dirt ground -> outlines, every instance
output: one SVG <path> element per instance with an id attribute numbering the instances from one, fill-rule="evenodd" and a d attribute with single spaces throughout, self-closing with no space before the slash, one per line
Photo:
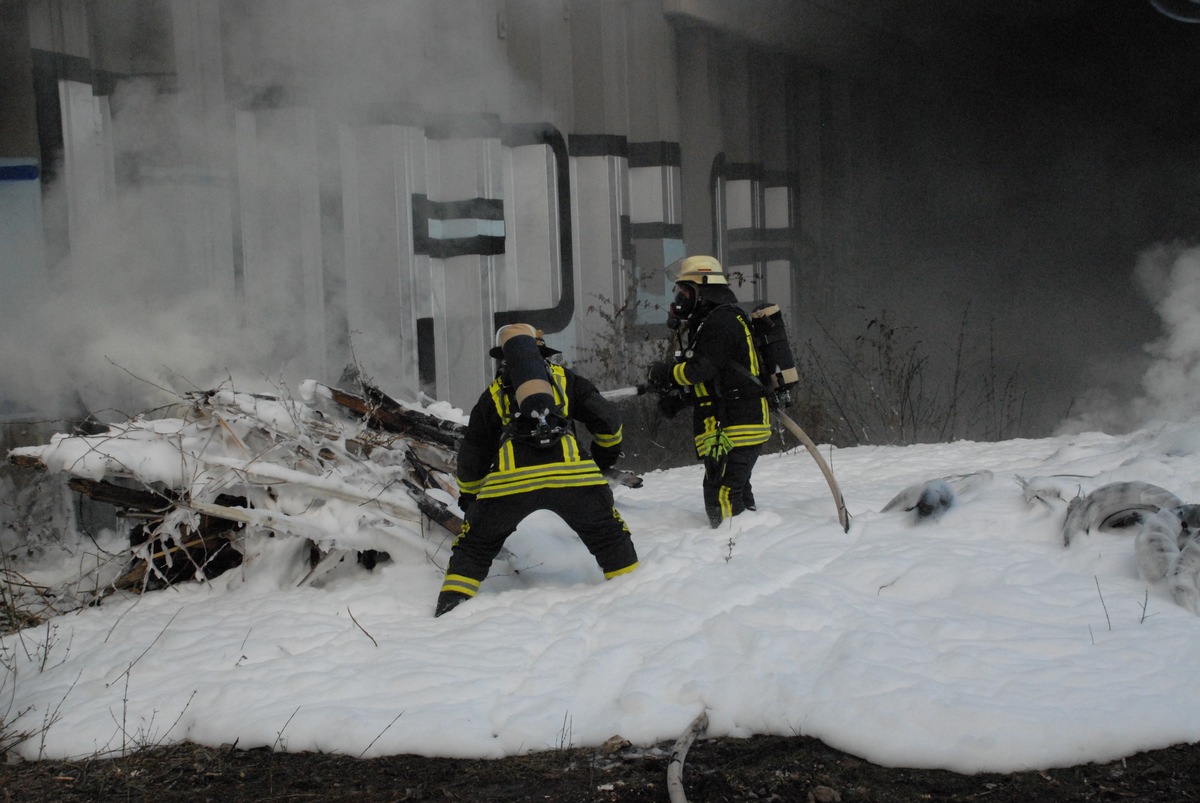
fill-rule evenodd
<path id="1" fill-rule="evenodd" d="M 499 761 L 437 759 L 403 756 L 364 760 L 328 754 L 293 754 L 182 745 L 145 751 L 121 759 L 0 764 L 0 801 L 156 801 L 405 801 L 493 803 L 552 801 L 559 803 L 667 803 L 667 767 L 673 745 L 665 744 L 649 750 L 629 748 L 609 753 L 596 750 L 567 749 Z M 915 801 L 1010 803 L 1054 803 L 1060 801 L 1136 801 L 1146 803 L 1200 801 L 1200 745 L 1183 745 L 1144 753 L 1110 763 L 1012 774 L 961 775 L 945 771 L 880 767 L 828 747 L 809 737 L 697 740 L 686 754 L 681 778 L 689 803 L 776 801 L 807 803 L 908 803 Z"/>

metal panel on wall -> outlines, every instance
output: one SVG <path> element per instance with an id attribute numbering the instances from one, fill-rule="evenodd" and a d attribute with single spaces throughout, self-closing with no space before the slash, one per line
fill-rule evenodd
<path id="1" fill-rule="evenodd" d="M 346 305 L 351 337 L 358 360 L 379 385 L 407 399 L 419 393 L 469 408 L 496 367 L 488 355 L 497 326 L 512 317 L 555 332 L 570 319 L 570 305 L 563 306 L 563 288 L 571 286 L 570 255 L 562 246 L 570 227 L 563 224 L 566 155 L 561 136 L 545 125 L 490 128 L 494 136 L 454 136 L 446 130 L 396 126 L 344 128 L 340 134 L 346 245 Z"/>
<path id="2" fill-rule="evenodd" d="M 71 80 L 59 80 L 59 91 L 63 136 L 63 172 L 66 180 L 69 235 L 72 243 L 79 243 L 91 226 L 101 217 L 106 203 L 115 197 L 115 184 L 111 119 L 108 97 L 95 95 L 91 85 Z"/>
<path id="3" fill-rule="evenodd" d="M 513 201 L 505 205 L 505 258 L 510 268 L 506 273 L 504 290 L 505 310 L 534 310 L 556 306 L 562 295 L 562 263 L 559 246 L 560 230 L 557 211 L 557 172 L 554 153 L 546 143 L 511 146 L 505 149 L 505 197 Z"/>
<path id="4" fill-rule="evenodd" d="M 22 314 L 37 310 L 46 297 L 48 288 L 42 226 L 40 173 L 37 158 L 0 158 L 0 242 L 5 244 L 0 250 L 0 329 L 8 333 L 6 340 L 17 337 Z M 6 415 L 21 412 L 0 392 L 0 420 Z"/>
<path id="5" fill-rule="evenodd" d="M 671 299 L 672 277 L 667 275 L 665 267 L 687 255 L 683 239 L 680 166 L 681 157 L 678 143 L 667 142 L 629 143 L 629 156 L 630 238 L 633 248 L 638 294 L 635 322 L 641 325 L 662 323 L 665 319 L 665 311 Z"/>
<path id="6" fill-rule="evenodd" d="M 315 115 L 309 108 L 289 108 L 237 113 L 236 135 L 243 262 L 243 289 L 247 329 L 280 339 L 276 343 L 292 345 L 280 357 L 288 364 L 284 367 L 313 376 L 326 376 L 326 339 L 324 286 Z"/>
<path id="7" fill-rule="evenodd" d="M 373 383 L 385 389 L 415 391 L 421 388 L 418 371 L 418 319 L 430 312 L 417 290 L 416 275 L 420 269 L 427 275 L 429 257 L 413 253 L 412 196 L 424 193 L 424 132 L 419 128 L 391 125 L 355 127 L 342 127 L 339 134 L 344 226 L 345 270 L 345 309 L 352 354 L 359 370 Z"/>
<path id="8" fill-rule="evenodd" d="M 479 225 L 486 219 L 474 213 L 455 212 L 441 222 L 458 221 L 469 227 L 473 223 L 477 228 L 465 238 L 451 236 L 443 239 L 471 239 L 468 247 L 430 255 L 429 285 L 436 365 L 436 397 L 462 407 L 469 407 L 491 375 L 491 364 L 486 354 L 494 334 L 492 321 L 504 283 L 502 254 L 496 254 L 494 246 L 476 238 L 482 236 L 491 241 L 495 237 L 479 233 Z M 496 198 L 502 187 L 502 163 L 499 137 L 429 139 L 427 144 L 428 200 L 438 204 L 454 204 L 465 210 L 486 205 L 476 202 Z M 414 215 L 414 228 L 420 223 Z"/>
<path id="9" fill-rule="evenodd" d="M 575 301 L 577 313 L 573 322 L 571 339 L 577 348 L 598 342 L 609 326 L 600 315 L 586 313 L 589 307 L 598 306 L 609 308 L 623 304 L 626 296 L 625 266 L 632 256 L 628 235 L 628 155 L 626 138 L 617 136 L 575 136 L 569 138 L 571 161 L 571 189 L 576 275 Z"/>
<path id="10" fill-rule="evenodd" d="M 794 190 L 787 174 L 768 174 L 757 164 L 727 163 L 721 154 L 714 161 L 711 184 L 714 224 L 714 249 L 722 262 L 739 299 L 747 304 L 767 299 L 790 306 L 794 278 L 793 274 L 795 258 Z"/>

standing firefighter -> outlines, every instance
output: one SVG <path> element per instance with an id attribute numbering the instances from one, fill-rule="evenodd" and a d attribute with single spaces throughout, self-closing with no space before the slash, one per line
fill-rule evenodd
<path id="1" fill-rule="evenodd" d="M 613 495 L 602 472 L 614 465 L 621 453 L 622 426 L 616 406 L 602 397 L 590 381 L 544 358 L 558 352 L 541 343 L 533 326 L 515 323 L 500 329 L 491 356 L 501 361 L 497 376 L 474 405 L 458 456 L 459 503 L 465 513 L 461 535 L 456 539 L 434 614 L 440 616 L 476 594 L 502 546 L 523 519 L 538 509 L 556 513 L 575 531 L 597 561 L 606 579 L 632 571 L 639 564 L 630 532 L 614 505 Z M 582 423 L 592 435 L 591 455 L 581 449 L 574 432 L 574 421 Z"/>
<path id="2" fill-rule="evenodd" d="M 685 328 L 688 341 L 677 363 L 656 362 L 648 367 L 648 390 L 664 394 L 659 407 L 669 416 L 682 408 L 681 398 L 692 403 L 696 456 L 704 462 L 703 500 L 711 527 L 719 527 L 723 520 L 756 507 L 750 477 L 763 445 L 771 435 L 768 406 L 762 384 L 758 379 L 760 367 L 749 324 L 717 260 L 709 256 L 692 256 L 683 260 L 676 280 L 674 302 L 670 305 L 668 324 L 672 329 Z"/>

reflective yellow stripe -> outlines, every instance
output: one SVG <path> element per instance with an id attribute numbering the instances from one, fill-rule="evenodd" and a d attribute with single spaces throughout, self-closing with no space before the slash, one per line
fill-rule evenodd
<path id="1" fill-rule="evenodd" d="M 718 503 L 721 515 L 723 519 L 732 517 L 732 508 L 730 500 L 730 487 L 722 485 L 718 491 Z"/>
<path id="2" fill-rule="evenodd" d="M 489 489 L 480 495 L 480 499 L 490 499 L 520 493 L 546 489 L 586 487 L 607 484 L 603 476 L 596 478 L 558 479 L 544 479 L 532 478 L 520 483 L 509 483 Z"/>
<path id="3" fill-rule="evenodd" d="M 577 440 L 573 436 L 566 434 L 561 438 L 560 442 L 562 446 L 562 456 L 564 462 L 578 462 L 581 458 Z"/>
<path id="4" fill-rule="evenodd" d="M 771 428 L 758 425 L 748 425 L 724 430 L 724 434 L 735 448 L 763 444 L 771 438 Z M 717 441 L 718 436 L 713 432 L 706 432 L 694 438 L 697 453 L 701 458 L 708 454 L 711 448 Z"/>
<path id="5" fill-rule="evenodd" d="M 570 418 L 569 399 L 566 392 L 565 385 L 565 370 L 562 366 L 556 365 L 549 365 L 548 368 L 555 391 L 556 403 L 560 405 L 561 411 L 564 417 Z"/>
<path id="6" fill-rule="evenodd" d="M 745 446 L 754 445 L 766 442 L 772 434 L 769 425 L 761 424 L 748 424 L 744 425 L 736 425 L 725 428 L 724 432 L 728 436 L 735 446 Z"/>
<path id="7" fill-rule="evenodd" d="M 715 441 L 718 426 L 715 417 L 710 417 L 704 418 L 704 430 L 699 434 L 695 435 L 694 439 L 695 447 L 699 456 L 703 457 L 707 455 L 711 446 Z"/>
<path id="8" fill-rule="evenodd" d="M 639 563 L 635 561 L 634 563 L 626 567 L 612 571 L 606 572 L 604 575 L 605 579 L 610 579 L 614 577 L 629 573 L 635 570 L 639 565 Z"/>
<path id="9" fill-rule="evenodd" d="M 742 326 L 744 331 L 747 349 L 750 359 L 750 371 L 755 377 L 759 376 L 760 370 L 760 362 L 757 350 L 754 346 L 752 333 L 745 319 L 739 315 L 738 319 Z"/>
<path id="10" fill-rule="evenodd" d="M 511 440 L 502 441 L 496 460 L 496 468 L 481 480 L 469 483 L 458 482 L 462 491 L 476 494 L 479 499 L 493 498 L 532 490 L 603 485 L 607 482 L 593 460 L 585 459 L 575 436 L 569 431 L 559 440 L 557 461 L 524 466 L 518 465 L 518 454 L 524 455 L 523 460 L 531 459 L 526 450 Z M 502 426 L 508 426 L 513 418 L 512 400 L 503 388 L 502 382 L 498 377 L 489 387 L 489 392 Z M 548 366 L 556 402 L 564 415 L 569 415 L 569 401 L 566 391 L 566 374 L 563 366 Z M 621 430 L 615 434 L 598 436 L 596 442 L 607 445 L 618 445 L 621 440 Z"/>
<path id="11" fill-rule="evenodd" d="M 545 464 L 506 472 L 494 472 L 487 477 L 479 498 L 484 499 L 544 488 L 555 488 L 578 487 L 607 484 L 607 481 L 600 472 L 593 460 L 570 463 Z"/>
<path id="12" fill-rule="evenodd" d="M 450 591 L 464 594 L 470 597 L 476 596 L 480 586 L 480 581 L 469 577 L 455 574 L 447 574 L 441 588 L 442 592 Z"/>
<path id="13" fill-rule="evenodd" d="M 515 457 L 513 444 L 511 440 L 502 443 L 501 447 L 498 454 L 497 463 L 500 471 L 509 471 L 513 469 L 515 465 Z"/>
<path id="14" fill-rule="evenodd" d="M 617 446 L 621 443 L 623 435 L 623 426 L 619 426 L 617 432 L 613 434 L 594 434 L 593 441 L 600 446 L 609 447 Z"/>
<path id="15" fill-rule="evenodd" d="M 502 424 L 507 424 L 511 418 L 510 401 L 507 394 L 503 390 L 502 379 L 498 378 L 493 381 L 489 387 L 489 392 L 498 413 L 501 419 Z"/>

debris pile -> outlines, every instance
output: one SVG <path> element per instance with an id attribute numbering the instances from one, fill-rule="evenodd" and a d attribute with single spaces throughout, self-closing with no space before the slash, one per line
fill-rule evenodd
<path id="1" fill-rule="evenodd" d="M 1132 533 L 1139 576 L 1150 584 L 1165 584 L 1177 604 L 1200 615 L 1200 504 L 1186 504 L 1171 491 L 1149 483 L 1133 481 L 1111 483 L 1071 499 L 1063 527 L 1063 544 L 1070 547 L 1073 537 L 1096 530 Z"/>
<path id="2" fill-rule="evenodd" d="M 309 380 L 299 387 L 299 399 L 244 392 L 228 387 L 186 395 L 175 418 L 134 418 L 94 435 L 55 435 L 49 444 L 15 449 L 8 455 L 11 463 L 64 476 L 71 489 L 114 508 L 120 520 L 130 523 L 130 543 L 124 566 L 97 594 L 119 590 L 142 591 L 196 578 L 213 578 L 236 567 L 249 574 L 256 559 L 290 567 L 286 575 L 297 584 L 312 583 L 340 563 L 355 560 L 368 568 L 400 554 L 432 561 L 462 526 L 453 506 L 457 493 L 454 477 L 457 446 L 466 427 L 459 411 L 442 402 L 423 409 L 403 404 L 364 383 L 358 394 Z M 430 521 L 441 526 L 430 532 Z"/>

